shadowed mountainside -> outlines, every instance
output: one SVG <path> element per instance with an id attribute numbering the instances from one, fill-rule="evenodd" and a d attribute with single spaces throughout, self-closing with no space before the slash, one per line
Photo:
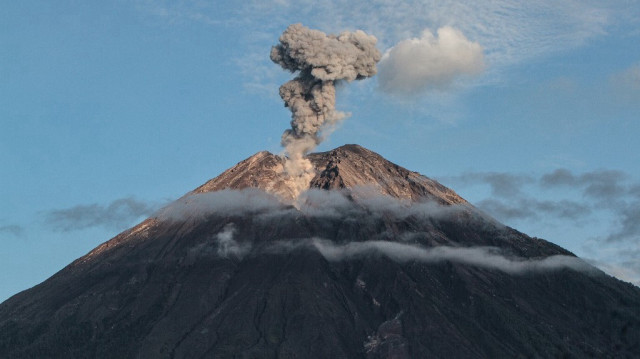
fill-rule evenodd
<path id="1" fill-rule="evenodd" d="M 291 203 L 289 182 L 281 175 L 283 159 L 267 152 L 259 152 L 196 189 L 151 218 L 109 240 L 42 283 L 0 304 L 0 357 L 117 358 L 364 358 L 627 357 L 640 357 L 640 289 L 596 270 L 567 265 L 578 260 L 568 251 L 541 239 L 533 238 L 498 223 L 478 211 L 451 190 L 426 177 L 403 168 L 360 146 L 350 145 L 309 156 L 318 173 L 309 186 L 313 190 L 295 206 Z M 552 267 L 534 266 L 552 258 L 560 260 Z M 442 249 L 465 256 L 443 256 Z"/>

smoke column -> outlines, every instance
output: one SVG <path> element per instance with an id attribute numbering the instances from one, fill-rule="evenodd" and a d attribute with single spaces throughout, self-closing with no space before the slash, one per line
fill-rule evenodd
<path id="1" fill-rule="evenodd" d="M 284 170 L 294 183 L 294 198 L 305 189 L 315 174 L 312 163 L 304 156 L 324 140 L 323 131 L 328 131 L 338 122 L 348 115 L 335 109 L 335 86 L 337 82 L 359 80 L 376 75 L 376 64 L 382 56 L 375 46 L 377 41 L 375 37 L 360 30 L 353 32 L 344 32 L 339 35 L 327 35 L 320 31 L 310 29 L 300 24 L 293 24 L 286 29 L 279 39 L 280 44 L 272 47 L 270 59 L 292 73 L 299 72 L 297 76 L 280 87 L 279 94 L 292 113 L 291 127 L 283 133 L 281 142 L 288 157 L 285 162 Z"/>

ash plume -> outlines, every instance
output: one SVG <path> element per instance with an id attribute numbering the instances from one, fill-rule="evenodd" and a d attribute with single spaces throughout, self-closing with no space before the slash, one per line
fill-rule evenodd
<path id="1" fill-rule="evenodd" d="M 294 24 L 289 26 L 279 38 L 280 43 L 272 48 L 270 57 L 273 62 L 294 73 L 298 72 L 297 76 L 280 87 L 279 94 L 292 113 L 291 127 L 283 133 L 281 142 L 288 157 L 285 163 L 284 170 L 293 183 L 295 197 L 304 190 L 315 175 L 313 166 L 304 156 L 316 147 L 323 139 L 323 132 L 330 131 L 333 125 L 346 118 L 348 114 L 335 110 L 335 87 L 337 82 L 358 80 L 370 77 L 376 74 L 376 63 L 381 59 L 381 54 L 375 46 L 377 41 L 375 37 L 360 30 L 353 32 L 345 31 L 338 35 L 328 35 L 320 31 L 307 28 L 301 24 Z"/>

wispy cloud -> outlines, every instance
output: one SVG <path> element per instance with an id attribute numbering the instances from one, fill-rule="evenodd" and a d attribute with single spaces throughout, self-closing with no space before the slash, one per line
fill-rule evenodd
<path id="1" fill-rule="evenodd" d="M 102 227 L 117 230 L 121 230 L 133 224 L 134 221 L 142 217 L 151 215 L 159 208 L 159 204 L 144 202 L 130 197 L 115 200 L 107 205 L 96 204 L 80 205 L 63 209 L 57 209 L 49 211 L 45 214 L 45 223 L 55 230 L 64 232 L 89 228 L 94 227 Z"/>
<path id="2" fill-rule="evenodd" d="M 553 172 L 542 176 L 540 180 L 540 185 L 544 187 L 577 187 L 582 189 L 584 195 L 595 199 L 610 200 L 624 195 L 628 190 L 623 182 L 627 179 L 627 175 L 620 171 L 610 170 L 602 170 L 589 172 L 577 175 L 575 175 L 566 169 L 558 169 Z"/>
<path id="3" fill-rule="evenodd" d="M 252 246 L 250 242 L 240 243 L 233 238 L 236 232 L 235 224 L 230 223 L 225 226 L 223 230 L 216 235 L 217 253 L 220 257 L 235 257 L 240 259 L 250 251 Z"/>
<path id="4" fill-rule="evenodd" d="M 269 18 L 278 22 L 286 22 L 293 18 L 308 18 L 312 26 L 333 32 L 345 29 L 361 28 L 378 36 L 384 48 L 388 48 L 402 40 L 417 35 L 426 27 L 436 29 L 445 26 L 451 26 L 459 29 L 471 39 L 486 46 L 491 63 L 511 63 L 543 54 L 581 45 L 590 38 L 604 34 L 613 16 L 625 10 L 621 6 L 594 2 L 557 1 L 547 0 L 533 2 L 498 0 L 479 2 L 463 0 L 434 1 L 410 0 L 401 1 L 379 0 L 375 2 L 339 0 L 316 2 L 302 0 L 288 3 L 255 1 L 245 8 L 245 16 L 256 18 Z"/>
<path id="5" fill-rule="evenodd" d="M 600 259 L 586 259 L 586 261 L 615 277 L 622 280 L 633 284 L 640 287 L 640 262 L 636 259 L 640 257 L 640 250 L 635 250 L 630 254 L 626 253 L 629 251 L 620 251 L 617 253 L 617 257 L 623 260 L 615 261 L 607 261 Z"/>
<path id="6" fill-rule="evenodd" d="M 158 18 L 171 24 L 181 24 L 194 22 L 217 26 L 229 24 L 235 18 L 227 12 L 228 7 L 220 2 L 211 2 L 196 0 L 182 0 L 176 1 L 154 0 L 137 0 L 133 2 L 137 8 L 142 12 Z"/>
<path id="7" fill-rule="evenodd" d="M 283 202 L 276 196 L 255 188 L 236 190 L 227 189 L 219 191 L 188 195 L 170 204 L 157 212 L 157 218 L 164 221 L 181 221 L 202 218 L 213 215 L 235 216 L 240 215 L 253 214 L 260 218 L 271 218 L 293 214 L 313 217 L 344 218 L 365 212 L 370 216 L 388 216 L 401 219 L 412 217 L 423 219 L 436 218 L 453 218 L 462 212 L 469 211 L 470 207 L 462 205 L 442 205 L 430 201 L 418 203 L 411 202 L 371 192 L 369 188 L 356 188 L 346 191 L 331 191 L 312 189 L 302 193 L 295 204 L 296 206 Z"/>
<path id="8" fill-rule="evenodd" d="M 511 222 L 543 224 L 562 221 L 563 226 L 577 226 L 582 227 L 596 221 L 605 221 L 605 231 L 594 232 L 591 238 L 582 239 L 584 250 L 593 253 L 594 263 L 602 269 L 612 274 L 625 273 L 624 278 L 634 278 L 631 282 L 640 283 L 640 264 L 634 265 L 638 258 L 629 258 L 629 253 L 640 254 L 637 244 L 640 240 L 640 183 L 625 172 L 614 170 L 599 170 L 577 173 L 567 169 L 561 168 L 538 176 L 523 174 L 495 173 L 468 173 L 458 176 L 446 178 L 442 181 L 467 185 L 483 185 L 489 187 L 492 197 L 477 201 L 478 207 L 501 221 Z"/>
<path id="9" fill-rule="evenodd" d="M 256 212 L 275 211 L 285 211 L 291 207 L 284 204 L 276 197 L 261 190 L 256 188 L 249 188 L 242 190 L 235 190 L 225 189 L 225 190 L 188 195 L 175 201 L 158 211 L 157 216 L 160 220 L 167 221 L 182 221 L 188 219 L 193 219 L 204 218 L 213 214 L 238 215 Z"/>
<path id="10" fill-rule="evenodd" d="M 497 214 L 503 213 L 509 218 L 535 218 L 541 214 L 553 214 L 566 219 L 579 219 L 590 214 L 594 210 L 610 210 L 617 213 L 632 213 L 635 206 L 634 199 L 640 198 L 640 183 L 634 182 L 628 174 L 617 170 L 598 170 L 582 173 L 574 173 L 570 170 L 561 168 L 538 176 L 526 174 L 520 174 L 493 172 L 483 172 L 467 173 L 457 176 L 442 177 L 441 181 L 464 185 L 487 185 L 493 197 L 477 202 L 485 205 L 487 209 L 496 209 Z M 533 191 L 552 191 L 557 189 L 580 192 L 581 196 L 581 201 L 566 198 L 540 199 L 532 197 L 529 193 Z"/>
<path id="11" fill-rule="evenodd" d="M 546 216 L 552 216 L 559 218 L 573 220 L 580 220 L 591 214 L 592 211 L 589 205 L 575 201 L 567 200 L 538 200 L 534 198 L 521 198 L 512 201 L 508 201 L 493 199 L 486 199 L 476 203 L 480 208 L 502 220 L 523 219 L 539 219 Z"/>
<path id="12" fill-rule="evenodd" d="M 357 188 L 349 192 L 312 190 L 302 194 L 296 207 L 282 202 L 276 197 L 253 187 L 243 190 L 225 190 L 186 196 L 157 212 L 158 220 L 181 221 L 199 219 L 211 216 L 244 216 L 251 213 L 253 220 L 270 221 L 290 217 L 307 217 L 340 218 L 346 221 L 362 218 L 384 218 L 388 220 L 402 220 L 409 218 L 427 223 L 432 220 L 442 219 L 481 224 L 491 223 L 501 228 L 491 217 L 468 215 L 474 210 L 468 206 L 445 206 L 431 202 L 413 203 L 375 194 L 367 188 Z M 573 257 L 552 257 L 532 261 L 505 255 L 494 248 L 476 247 L 459 249 L 447 247 L 427 248 L 416 244 L 414 240 L 423 236 L 433 236 L 432 232 L 409 232 L 403 233 L 389 232 L 365 242 L 333 243 L 320 239 L 296 241 L 286 240 L 269 250 L 291 250 L 302 247 L 318 249 L 328 260 L 344 260 L 362 255 L 381 254 L 399 261 L 415 260 L 431 263 L 442 261 L 454 261 L 470 265 L 494 269 L 515 274 L 535 271 L 568 268 L 579 270 L 588 270 L 583 262 Z M 502 197 L 480 201 L 479 207 L 500 219 L 543 220 L 549 217 L 579 222 L 602 210 L 615 211 L 614 207 L 605 208 L 597 205 L 600 201 L 600 195 L 584 196 L 584 202 L 566 199 L 543 199 L 529 196 L 523 186 L 535 186 L 543 189 L 557 185 L 549 183 L 551 177 L 523 175 L 479 174 L 467 173 L 460 178 L 468 183 L 471 177 L 487 185 L 497 187 L 495 191 L 502 193 Z M 223 228 L 215 237 L 216 248 L 210 248 L 209 253 L 225 257 L 234 256 L 240 258 L 248 254 L 259 254 L 263 247 L 252 246 L 236 238 L 236 230 L 234 226 Z M 594 183 L 599 183 L 605 178 L 619 178 L 612 183 L 625 189 L 624 193 L 636 198 L 637 185 L 629 181 L 629 176 L 617 174 L 610 177 L 611 171 L 576 174 L 571 172 L 567 178 L 582 179 L 578 190 L 587 188 Z M 640 230 L 634 221 L 639 212 L 628 206 L 626 214 L 620 221 L 626 224 L 617 235 L 625 242 L 640 235 Z M 589 245 L 595 250 L 611 249 L 610 243 L 620 243 L 607 238 L 601 238 Z M 516 194 L 513 201 L 499 189 L 504 182 L 509 189 L 505 192 Z M 624 265 L 620 260 L 602 260 L 611 267 Z M 640 269 L 626 264 L 629 272 L 640 277 Z M 616 257 L 625 259 L 627 254 Z"/>
<path id="13" fill-rule="evenodd" d="M 619 203 L 615 209 L 617 216 L 618 229 L 613 231 L 612 235 L 606 236 L 608 241 L 640 240 L 640 201 L 634 201 L 629 203 L 625 202 Z"/>
<path id="14" fill-rule="evenodd" d="M 279 242 L 270 248 L 271 251 L 289 251 L 300 248 L 312 248 L 318 251 L 329 261 L 343 261 L 373 255 L 382 255 L 398 262 L 404 262 L 415 261 L 425 263 L 438 263 L 446 261 L 479 267 L 497 270 L 514 275 L 535 272 L 542 272 L 563 269 L 570 269 L 584 272 L 597 273 L 596 269 L 579 258 L 565 255 L 556 255 L 538 259 L 529 259 L 504 256 L 498 248 L 486 247 L 459 247 L 439 246 L 426 248 L 418 245 L 386 241 L 373 240 L 361 242 L 352 242 L 339 244 L 325 239 L 314 238 L 306 240 Z"/>
<path id="15" fill-rule="evenodd" d="M 4 234 L 13 237 L 22 237 L 24 234 L 24 228 L 21 226 L 14 224 L 10 224 L 6 225 L 0 225 L 0 235 Z"/>
<path id="16" fill-rule="evenodd" d="M 534 182 L 535 180 L 532 176 L 528 175 L 497 172 L 469 172 L 456 176 L 444 177 L 443 180 L 451 180 L 456 183 L 465 184 L 484 184 L 489 185 L 492 195 L 499 197 L 512 197 L 522 195 L 522 187 Z"/>
<path id="17" fill-rule="evenodd" d="M 466 0 L 406 0 L 402 1 L 388 0 L 367 1 L 361 0 L 332 0 L 319 2 L 308 0 L 291 1 L 281 0 L 254 0 L 238 3 L 205 2 L 192 0 L 168 1 L 142 1 L 137 1 L 137 6 L 143 11 L 171 23 L 192 21 L 218 26 L 232 23 L 252 34 L 259 33 L 265 35 L 258 38 L 251 36 L 242 39 L 252 51 L 244 51 L 248 56 L 242 63 L 253 63 L 244 72 L 253 88 L 260 88 L 261 74 L 251 74 L 252 67 L 258 73 L 269 62 L 268 49 L 277 40 L 279 33 L 292 23 L 300 22 L 328 33 L 335 33 L 345 30 L 361 29 L 378 37 L 380 50 L 388 50 L 401 41 L 419 36 L 425 28 L 436 29 L 448 26 L 460 30 L 469 41 L 483 46 L 488 68 L 494 72 L 509 66 L 581 46 L 593 39 L 607 33 L 608 28 L 622 21 L 632 21 L 640 15 L 640 11 L 634 3 L 560 0 L 525 1 L 495 0 L 481 2 Z"/>

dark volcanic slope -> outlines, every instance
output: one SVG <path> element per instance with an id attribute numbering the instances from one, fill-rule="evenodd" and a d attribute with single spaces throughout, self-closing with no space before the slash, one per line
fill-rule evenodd
<path id="1" fill-rule="evenodd" d="M 403 215 L 356 204 L 321 214 L 299 211 L 286 204 L 255 207 L 250 211 L 220 209 L 177 218 L 152 218 L 106 242 L 39 285 L 0 304 L 0 358 L 56 357 L 61 358 L 412 358 L 531 358 L 568 357 L 628 358 L 640 356 L 640 289 L 600 273 L 560 269 L 509 274 L 500 270 L 453 261 L 401 260 L 373 251 L 335 261 L 312 245 L 302 245 L 312 238 L 322 238 L 336 245 L 385 241 L 397 245 L 412 245 L 416 248 L 490 246 L 500 249 L 504 255 L 532 258 L 571 254 L 562 248 L 502 226 L 480 215 L 454 192 L 429 179 L 394 165 L 369 150 L 353 145 L 309 156 L 320 172 L 310 186 L 328 189 L 368 187 L 392 197 L 421 203 L 429 199 L 444 208 L 460 208 L 446 216 Z M 281 158 L 262 151 L 192 192 L 213 200 L 246 198 L 239 194 L 207 197 L 223 189 L 257 187 L 273 193 L 287 193 L 288 184 L 278 174 Z"/>

